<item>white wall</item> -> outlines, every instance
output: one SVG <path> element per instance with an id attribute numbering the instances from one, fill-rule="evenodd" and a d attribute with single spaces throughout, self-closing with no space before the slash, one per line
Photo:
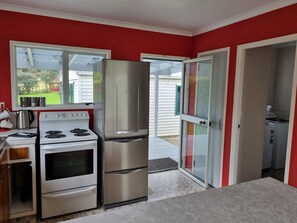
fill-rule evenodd
<path id="1" fill-rule="evenodd" d="M 155 85 L 154 82 L 155 80 L 152 74 L 150 77 L 150 88 L 149 105 L 149 135 L 152 136 L 154 135 L 154 113 L 155 105 L 154 107 L 155 101 L 154 94 L 155 89 Z"/>
<path id="2" fill-rule="evenodd" d="M 93 75 L 91 72 L 87 72 L 85 73 L 77 73 L 77 79 L 74 80 L 74 103 L 89 103 L 93 101 Z"/>
<path id="3" fill-rule="evenodd" d="M 93 75 L 81 75 L 81 93 L 80 91 L 81 103 L 93 102 Z"/>
<path id="4" fill-rule="evenodd" d="M 159 75 L 159 94 L 158 101 L 159 99 L 158 108 L 158 136 L 168 136 L 179 135 L 179 128 L 180 116 L 175 114 L 175 103 L 176 85 L 181 85 L 181 79 L 172 77 L 164 76 Z M 153 128 L 154 124 L 154 80 L 151 76 L 150 81 L 150 106 L 149 129 L 149 134 L 152 135 L 154 134 Z"/>
<path id="5" fill-rule="evenodd" d="M 294 66 L 295 56 L 295 52 L 296 46 L 291 46 L 287 47 L 279 48 L 278 51 L 277 62 L 275 82 L 274 101 L 273 110 L 280 118 L 289 119 L 290 108 L 291 102 L 292 88 L 293 78 Z"/>

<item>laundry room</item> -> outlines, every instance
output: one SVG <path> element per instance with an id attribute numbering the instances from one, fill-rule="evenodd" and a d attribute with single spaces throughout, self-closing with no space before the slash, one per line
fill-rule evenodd
<path id="1" fill-rule="evenodd" d="M 238 177 L 239 182 L 266 177 L 272 177 L 283 182 L 284 180 L 286 164 L 286 153 L 289 140 L 291 120 L 290 115 L 292 101 L 295 101 L 292 97 L 292 88 L 295 58 L 296 48 L 296 41 L 286 42 L 247 49 L 245 53 L 242 101 L 242 112 L 240 130 L 239 144 Z"/>

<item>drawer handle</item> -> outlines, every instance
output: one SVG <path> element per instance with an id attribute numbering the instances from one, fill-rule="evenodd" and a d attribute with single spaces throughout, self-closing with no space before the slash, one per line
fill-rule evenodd
<path id="1" fill-rule="evenodd" d="M 142 171 L 142 169 L 135 169 L 137 170 L 133 169 L 135 170 L 128 170 L 116 172 L 113 174 L 118 175 L 123 175 L 127 174 L 136 173 Z"/>
<path id="2" fill-rule="evenodd" d="M 139 139 L 128 139 L 130 140 L 125 139 L 119 140 L 115 140 L 115 142 L 122 143 L 126 143 L 140 141 L 143 139 L 141 138 L 137 138 Z"/>
<path id="3" fill-rule="evenodd" d="M 136 130 L 125 130 L 121 131 L 117 131 L 116 133 L 119 134 L 123 134 L 134 133 L 138 131 Z"/>
<path id="4" fill-rule="evenodd" d="M 91 192 L 95 190 L 96 188 L 96 186 L 91 186 L 80 190 L 67 192 L 64 192 L 56 194 L 49 194 L 43 195 L 44 198 L 51 199 L 57 198 L 70 197 L 76 196 Z"/>

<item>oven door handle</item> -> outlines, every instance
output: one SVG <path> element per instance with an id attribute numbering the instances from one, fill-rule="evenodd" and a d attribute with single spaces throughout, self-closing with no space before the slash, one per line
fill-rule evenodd
<path id="1" fill-rule="evenodd" d="M 47 194 L 43 195 L 43 197 L 49 199 L 53 199 L 67 197 L 71 197 L 80 196 L 80 195 L 92 192 L 98 187 L 94 186 L 89 186 L 89 187 L 78 190 L 67 192 L 61 192 L 54 194 Z"/>
<path id="2" fill-rule="evenodd" d="M 71 149 L 75 150 L 75 148 L 80 148 L 78 149 L 82 150 L 82 146 L 85 150 L 87 145 L 88 146 L 91 148 L 96 144 L 96 141 L 88 141 L 86 142 L 75 142 L 59 144 L 53 144 L 41 145 L 41 149 L 44 150 L 59 150 L 69 148 L 73 148 Z"/>

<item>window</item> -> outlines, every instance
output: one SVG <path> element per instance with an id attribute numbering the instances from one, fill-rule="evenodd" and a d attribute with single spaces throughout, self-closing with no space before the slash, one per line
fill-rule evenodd
<path id="1" fill-rule="evenodd" d="M 23 106 L 29 107 L 40 106 L 39 102 L 41 99 L 45 100 L 46 109 L 53 108 L 63 108 L 84 107 L 93 103 L 93 64 L 100 61 L 105 58 L 110 58 L 110 51 L 84 48 L 59 46 L 55 45 L 40 44 L 17 42 L 11 42 L 12 88 L 12 99 L 13 109 L 18 109 Z M 26 98 L 25 106 L 23 103 L 23 98 Z"/>

